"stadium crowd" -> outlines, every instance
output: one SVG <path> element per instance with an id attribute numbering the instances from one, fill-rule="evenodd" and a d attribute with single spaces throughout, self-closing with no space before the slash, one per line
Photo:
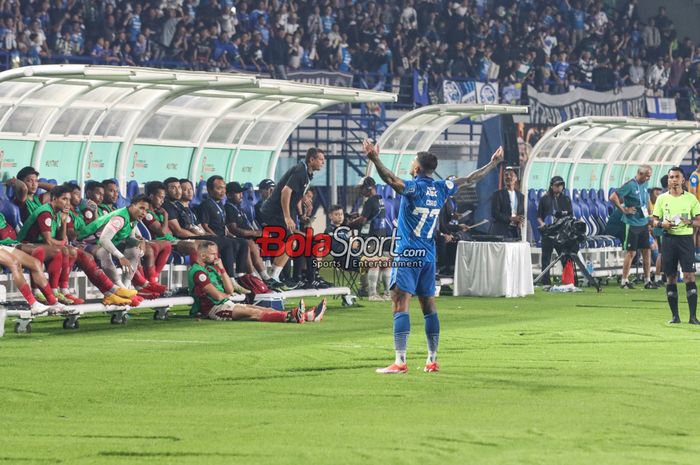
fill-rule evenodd
<path id="1" fill-rule="evenodd" d="M 607 91 L 626 85 L 645 84 L 650 93 L 674 95 L 678 90 L 696 93 L 700 84 L 700 54 L 695 43 L 687 37 L 679 37 L 663 6 L 655 17 L 640 18 L 637 0 L 618 1 L 619 8 L 606 7 L 602 0 L 392 0 L 359 2 L 343 0 L 246 0 L 131 0 L 1 0 L 0 50 L 8 59 L 8 66 L 72 62 L 121 65 L 144 65 L 179 67 L 200 70 L 247 70 L 285 79 L 288 71 L 303 69 L 335 70 L 355 73 L 356 84 L 380 89 L 391 85 L 391 77 L 412 76 L 414 70 L 427 74 L 434 89 L 445 78 L 465 78 L 500 81 L 501 85 L 518 84 L 531 87 L 557 94 L 575 86 Z"/>

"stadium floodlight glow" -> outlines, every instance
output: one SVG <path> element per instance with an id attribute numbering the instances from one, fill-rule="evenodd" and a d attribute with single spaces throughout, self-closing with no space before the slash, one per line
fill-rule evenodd
<path id="1" fill-rule="evenodd" d="M 464 119 L 475 116 L 507 114 L 514 115 L 520 114 L 524 115 L 528 113 L 528 106 L 469 104 L 440 104 L 422 107 L 407 113 L 399 118 L 386 129 L 379 139 L 380 158 L 385 165 L 400 177 L 406 177 L 412 160 L 418 152 L 428 150 L 433 143 L 438 139 L 444 130 Z M 370 163 L 367 170 L 367 174 L 372 175 L 379 180 L 374 173 L 374 165 Z"/>
<path id="2" fill-rule="evenodd" d="M 212 73 L 128 67 L 80 65 L 44 65 L 12 69 L 0 74 L 0 159 L 8 171 L 28 165 L 34 166 L 47 179 L 83 181 L 116 177 L 124 194 L 128 180 L 140 182 L 172 176 L 189 178 L 196 182 L 216 173 L 229 180 L 256 183 L 262 179 L 274 176 L 277 160 L 284 143 L 295 128 L 310 115 L 329 106 L 342 103 L 395 102 L 398 96 L 390 93 L 297 83 L 232 73 Z"/>

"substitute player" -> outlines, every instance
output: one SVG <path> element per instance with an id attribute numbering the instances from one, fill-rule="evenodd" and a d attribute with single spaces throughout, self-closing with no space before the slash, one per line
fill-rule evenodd
<path id="1" fill-rule="evenodd" d="M 696 325 L 700 324 L 696 317 L 697 295 L 695 272 L 693 233 L 693 227 L 700 227 L 700 203 L 694 195 L 683 190 L 685 180 L 682 170 L 678 167 L 673 167 L 668 172 L 668 192 L 660 195 L 656 201 L 653 213 L 654 225 L 663 228 L 664 232 L 662 244 L 662 261 L 663 271 L 667 279 L 666 291 L 668 303 L 672 313 L 672 319 L 668 323 L 673 324 L 681 323 L 678 312 L 677 272 L 679 263 L 683 273 L 689 310 L 689 323 Z"/>
<path id="2" fill-rule="evenodd" d="M 193 264 L 188 273 L 188 284 L 189 292 L 195 301 L 190 311 L 191 316 L 200 315 L 208 319 L 224 321 L 229 321 L 233 320 L 290 323 L 303 323 L 308 321 L 320 322 L 323 318 L 326 308 L 326 302 L 324 298 L 319 305 L 309 310 L 305 309 L 303 299 L 296 308 L 287 312 L 275 311 L 265 307 L 234 302 L 230 299 L 234 293 L 233 281 L 227 273 L 219 256 L 217 245 L 211 241 L 204 240 L 199 242 L 197 248 L 197 261 Z"/>
<path id="3" fill-rule="evenodd" d="M 440 327 L 434 299 L 435 285 L 435 246 L 434 233 L 439 212 L 449 196 L 454 195 L 460 186 L 476 182 L 503 160 L 503 149 L 499 146 L 488 164 L 465 177 L 458 178 L 454 181 L 435 180 L 432 176 L 438 164 L 437 157 L 430 152 L 419 152 L 411 165 L 412 180 L 401 180 L 384 165 L 379 158 L 379 150 L 370 140 L 364 140 L 363 149 L 370 161 L 375 165 L 378 175 L 401 196 L 394 264 L 391 279 L 394 340 L 396 356 L 395 362 L 386 368 L 377 369 L 377 373 L 386 374 L 404 373 L 408 371 L 406 361 L 406 347 L 410 330 L 409 307 L 412 295 L 417 295 L 424 315 L 428 350 L 428 356 L 424 372 L 439 372 L 437 360 Z"/>

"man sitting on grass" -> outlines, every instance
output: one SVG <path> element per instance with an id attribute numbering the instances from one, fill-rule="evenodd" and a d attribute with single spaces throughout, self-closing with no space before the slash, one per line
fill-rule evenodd
<path id="1" fill-rule="evenodd" d="M 195 302 L 189 313 L 193 316 L 199 314 L 206 318 L 214 320 L 233 320 L 294 323 L 303 323 L 307 321 L 321 322 L 326 309 L 326 299 L 322 300 L 318 306 L 306 311 L 303 300 L 300 301 L 299 306 L 287 312 L 274 311 L 264 307 L 233 302 L 229 299 L 233 296 L 234 288 L 232 280 L 226 271 L 218 254 L 218 247 L 213 241 L 200 241 L 197 250 L 197 262 L 193 264 L 188 273 L 188 282 L 189 292 Z"/>

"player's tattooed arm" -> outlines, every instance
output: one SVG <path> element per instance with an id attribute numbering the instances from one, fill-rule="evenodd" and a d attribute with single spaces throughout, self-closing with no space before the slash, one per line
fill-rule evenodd
<path id="1" fill-rule="evenodd" d="M 454 181 L 458 189 L 466 185 L 476 183 L 482 179 L 486 174 L 496 167 L 503 159 L 504 154 L 502 146 L 500 146 L 493 154 L 489 163 L 467 175 L 456 178 Z"/>
<path id="2" fill-rule="evenodd" d="M 379 157 L 379 149 L 371 140 L 365 140 L 363 143 L 363 150 L 369 159 L 375 166 L 377 173 L 384 182 L 392 187 L 398 194 L 402 194 L 405 186 L 403 180 L 397 176 L 382 163 Z"/>

